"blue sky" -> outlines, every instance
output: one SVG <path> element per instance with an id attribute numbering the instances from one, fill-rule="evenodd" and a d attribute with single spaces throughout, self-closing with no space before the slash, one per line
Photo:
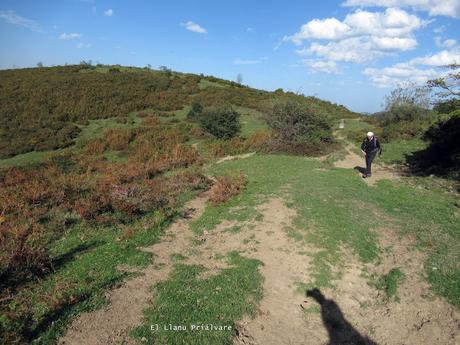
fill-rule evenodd
<path id="1" fill-rule="evenodd" d="M 436 66 L 460 61 L 460 0 L 403 0 L 243 1 L 238 0 L 226 1 L 173 1 L 121 1 L 75 0 L 45 1 L 0 0 L 0 69 L 35 66 L 40 60 L 46 66 L 90 60 L 106 64 L 118 64 L 145 67 L 148 63 L 154 68 L 164 65 L 178 71 L 213 75 L 232 80 L 241 72 L 243 83 L 253 87 L 269 90 L 278 88 L 315 96 L 345 105 L 354 111 L 379 111 L 384 97 L 398 83 L 411 81 L 421 83 L 443 73 L 443 69 Z"/>

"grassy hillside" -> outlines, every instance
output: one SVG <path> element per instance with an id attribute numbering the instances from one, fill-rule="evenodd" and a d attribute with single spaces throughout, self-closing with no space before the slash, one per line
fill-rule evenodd
<path id="1" fill-rule="evenodd" d="M 132 337 L 142 343 L 229 344 L 235 335 L 236 322 L 249 315 L 255 317 L 265 294 L 263 268 L 271 263 L 263 260 L 283 252 L 283 259 L 307 265 L 307 276 L 295 278 L 283 292 L 310 288 L 335 289 L 345 272 L 348 259 L 356 260 L 356 267 L 366 267 L 359 276 L 367 287 L 385 291 L 391 297 L 397 296 L 402 277 L 413 275 L 429 283 L 433 291 L 458 308 L 460 299 L 458 259 L 458 195 L 446 189 L 436 178 L 405 178 L 381 181 L 370 187 L 351 169 L 337 168 L 331 163 L 345 154 L 344 146 L 357 146 L 365 131 L 376 128 L 372 119 L 360 117 L 343 107 L 312 97 L 305 97 L 281 91 L 265 92 L 213 77 L 127 67 L 78 65 L 74 66 L 0 71 L 0 132 L 0 344 L 55 344 L 74 319 L 107 304 L 106 292 L 148 268 L 161 273 L 165 266 L 169 269 L 160 282 L 154 281 L 155 303 L 143 306 L 143 322 L 130 328 Z M 332 117 L 338 130 L 339 119 L 346 118 L 345 127 L 330 148 L 343 147 L 329 156 L 316 158 L 269 152 L 272 135 L 263 117 L 275 101 L 295 100 L 320 116 Z M 196 101 L 206 107 L 228 102 L 240 114 L 241 134 L 229 140 L 220 140 L 203 131 L 198 122 L 188 119 L 187 115 Z M 393 262 L 384 273 L 378 265 L 394 250 L 381 242 L 387 232 L 414 239 L 414 249 L 426 253 L 411 274 L 404 261 Z M 160 324 L 215 321 L 231 325 L 232 329 L 221 332 L 174 333 L 165 330 L 154 334 L 149 325 Z M 399 163 L 406 154 L 421 147 L 422 142 L 397 143 L 387 145 L 386 163 Z M 216 198 L 202 203 L 203 212 L 192 219 L 184 205 L 209 188 Z M 168 226 L 181 220 L 180 234 L 190 234 L 188 241 L 176 246 L 178 238 L 167 233 Z M 283 200 L 285 207 L 264 211 L 260 208 L 273 198 Z M 359 306 L 369 311 L 388 302 L 371 300 Z M 168 251 L 149 251 L 139 249 L 164 243 Z M 319 308 L 309 307 L 303 316 L 318 314 Z M 218 158 L 246 153 L 245 159 Z M 283 211 L 278 229 L 273 223 Z M 273 235 L 279 240 L 263 242 Z M 295 247 L 281 247 L 291 241 Z M 276 252 L 271 248 L 281 242 Z M 238 186 L 232 186 L 232 175 Z"/>
<path id="2" fill-rule="evenodd" d="M 28 152 L 63 148 L 73 145 L 81 130 L 81 125 L 87 125 L 89 120 L 116 118 L 118 122 L 124 123 L 128 114 L 134 111 L 170 112 L 182 109 L 196 100 L 206 106 L 224 102 L 237 106 L 249 108 L 264 112 L 274 98 L 293 97 L 311 105 L 319 112 L 340 118 L 355 115 L 345 108 L 313 97 L 303 97 L 281 92 L 271 93 L 242 86 L 236 83 L 216 78 L 165 71 L 114 66 L 104 66 L 76 65 L 67 66 L 0 71 L 0 102 L 2 106 L 0 110 L 0 159 Z"/>

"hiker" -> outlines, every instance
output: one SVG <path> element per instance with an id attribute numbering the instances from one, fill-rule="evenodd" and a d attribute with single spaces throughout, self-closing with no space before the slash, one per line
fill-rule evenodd
<path id="1" fill-rule="evenodd" d="M 370 177 L 372 176 L 371 167 L 372 163 L 377 153 L 379 153 L 379 157 L 382 153 L 382 149 L 379 141 L 375 136 L 373 132 L 368 132 L 366 137 L 363 141 L 361 146 L 361 150 L 365 157 L 366 165 L 366 169 L 363 174 L 363 178 Z"/>

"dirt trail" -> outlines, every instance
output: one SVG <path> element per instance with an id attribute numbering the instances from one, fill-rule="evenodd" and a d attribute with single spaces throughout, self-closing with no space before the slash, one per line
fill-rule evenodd
<path id="1" fill-rule="evenodd" d="M 167 230 L 161 242 L 149 247 L 141 249 L 154 254 L 153 264 L 143 270 L 139 270 L 140 275 L 123 283 L 120 287 L 114 289 L 107 293 L 109 304 L 104 308 L 88 313 L 82 314 L 72 322 L 64 336 L 59 340 L 58 344 L 93 345 L 129 343 L 130 339 L 128 333 L 132 328 L 138 326 L 142 321 L 143 311 L 153 297 L 150 289 L 152 285 L 167 278 L 172 266 L 171 254 L 189 250 L 192 235 L 186 223 L 200 216 L 204 208 L 208 196 L 202 195 L 186 204 L 185 208 L 189 216 L 174 223 Z"/>
<path id="2" fill-rule="evenodd" d="M 349 144 L 346 147 L 347 154 L 344 159 L 336 162 L 333 164 L 337 167 L 349 169 L 355 169 L 359 174 L 365 167 L 365 161 L 364 157 L 357 154 L 353 152 L 353 146 Z M 378 155 L 372 165 L 372 176 L 364 179 L 365 182 L 369 185 L 374 185 L 378 181 L 384 179 L 396 179 L 400 178 L 400 174 L 399 174 L 394 170 L 389 167 L 385 167 L 375 163 L 379 162 L 378 161 Z"/>
<path id="3" fill-rule="evenodd" d="M 264 278 L 262 299 L 255 319 L 246 317 L 237 322 L 237 335 L 234 339 L 234 345 L 329 344 L 333 337 L 340 340 L 345 333 L 338 331 L 323 321 L 323 317 L 330 318 L 329 314 L 337 312 L 350 329 L 346 336 L 353 335 L 370 340 L 362 344 L 373 344 L 370 339 L 381 345 L 460 344 L 460 316 L 453 306 L 429 293 L 429 286 L 421 275 L 426 257 L 414 248 L 410 238 L 401 238 L 391 229 L 378 229 L 381 245 L 384 250 L 380 264 L 376 266 L 372 264 L 363 265 L 350 250 L 343 249 L 342 279 L 335 282 L 336 289 L 323 289 L 323 293 L 328 300 L 323 305 L 323 315 L 317 302 L 311 298 L 307 298 L 298 283 L 311 281 L 312 264 L 311 259 L 317 249 L 301 241 L 295 241 L 288 235 L 288 231 L 297 231 L 291 226 L 297 212 L 288 208 L 280 197 L 273 197 L 257 209 L 264 216 L 260 221 L 242 224 L 226 220 L 211 231 L 206 231 L 200 236 L 194 235 L 188 226 L 189 219 L 181 219 L 169 228 L 162 242 L 144 249 L 154 253 L 153 265 L 142 271 L 142 275 L 128 281 L 108 294 L 110 304 L 105 308 L 81 315 L 72 324 L 59 344 L 131 344 L 135 342 L 128 337 L 128 331 L 142 323 L 142 311 L 154 302 L 150 288 L 156 283 L 167 278 L 172 266 L 171 255 L 175 253 L 189 253 L 183 264 L 201 264 L 209 269 L 201 278 L 206 279 L 227 265 L 225 261 L 215 257 L 221 257 L 234 250 L 240 251 L 242 255 L 260 260 L 263 264 L 260 269 Z M 370 286 L 363 273 L 384 275 L 393 267 L 400 267 L 407 276 L 399 290 L 400 302 L 384 302 L 382 293 Z M 194 211 L 191 220 L 198 218 L 204 207 L 207 196 L 201 196 L 186 205 Z M 243 225 L 239 233 L 233 230 L 235 225 Z M 196 239 L 199 245 L 191 246 L 192 237 Z"/>

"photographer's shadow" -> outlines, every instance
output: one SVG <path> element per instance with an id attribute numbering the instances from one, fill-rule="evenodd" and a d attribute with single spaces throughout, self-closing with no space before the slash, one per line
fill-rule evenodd
<path id="1" fill-rule="evenodd" d="M 345 318 L 338 305 L 332 300 L 327 300 L 318 288 L 306 291 L 306 295 L 315 299 L 321 307 L 321 314 L 324 325 L 328 331 L 329 339 L 328 345 L 379 345 L 367 337 L 361 335 Z"/>
<path id="2" fill-rule="evenodd" d="M 365 167 L 357 166 L 356 167 L 355 165 L 354 170 L 357 170 L 360 174 L 365 175 L 367 172 Z"/>

